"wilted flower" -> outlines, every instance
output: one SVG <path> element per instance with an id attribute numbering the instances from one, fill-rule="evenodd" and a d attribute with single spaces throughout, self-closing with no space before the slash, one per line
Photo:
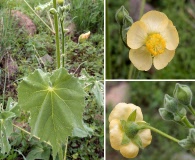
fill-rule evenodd
<path id="1" fill-rule="evenodd" d="M 160 69 L 162 69 L 167 66 L 174 56 L 175 52 L 175 50 L 177 47 L 179 43 L 179 38 L 178 33 L 176 29 L 171 20 L 169 20 L 167 16 L 164 13 L 156 11 L 150 11 L 145 14 L 144 14 L 140 20 L 132 24 L 132 25 L 127 33 L 127 43 L 128 45 L 131 49 L 129 53 L 129 57 L 131 61 L 138 70 L 144 70 L 146 71 L 150 69 L 153 63 L 155 68 L 159 70 Z"/>
<path id="2" fill-rule="evenodd" d="M 121 154 L 125 157 L 128 158 L 132 158 L 136 157 L 139 151 L 139 148 L 144 148 L 150 144 L 152 139 L 151 133 L 150 129 L 145 129 L 141 128 L 141 124 L 145 123 L 143 120 L 143 116 L 140 107 L 134 105 L 134 104 L 118 103 L 112 111 L 109 117 L 109 121 L 110 123 L 109 127 L 110 139 L 111 146 L 116 150 L 120 150 Z"/>
<path id="3" fill-rule="evenodd" d="M 81 34 L 79 37 L 78 42 L 81 43 L 88 39 L 90 35 L 90 30 L 89 32 Z"/>

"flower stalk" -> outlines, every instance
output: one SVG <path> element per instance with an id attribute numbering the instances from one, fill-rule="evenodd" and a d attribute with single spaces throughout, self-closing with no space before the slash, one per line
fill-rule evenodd
<path id="1" fill-rule="evenodd" d="M 60 57 L 61 59 L 60 54 L 60 48 L 59 33 L 58 20 L 58 16 L 56 12 L 54 15 L 54 19 L 55 33 L 56 47 L 56 56 L 57 68 L 60 68 L 61 66 Z M 57 5 L 56 0 L 53 0 L 53 7 L 56 11 L 57 8 Z"/>
<path id="2" fill-rule="evenodd" d="M 148 124 L 145 128 L 149 129 L 167 138 L 177 143 L 181 140 L 179 140 L 159 130 L 149 125 Z"/>

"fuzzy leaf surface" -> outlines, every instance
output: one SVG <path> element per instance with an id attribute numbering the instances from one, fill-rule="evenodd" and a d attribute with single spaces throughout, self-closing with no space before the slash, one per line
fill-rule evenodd
<path id="1" fill-rule="evenodd" d="M 24 79 L 19 85 L 18 90 L 18 103 L 21 108 L 26 111 L 30 111 L 31 116 L 30 118 L 31 134 L 38 136 L 42 140 L 51 143 L 53 151 L 53 159 L 55 159 L 56 155 L 59 151 L 62 144 L 66 142 L 66 138 L 72 135 L 72 132 L 75 127 L 83 129 L 82 118 L 83 111 L 84 107 L 84 98 L 85 94 L 77 79 L 70 75 L 64 68 L 56 69 L 53 73 L 45 73 L 41 70 L 37 70 Z"/>

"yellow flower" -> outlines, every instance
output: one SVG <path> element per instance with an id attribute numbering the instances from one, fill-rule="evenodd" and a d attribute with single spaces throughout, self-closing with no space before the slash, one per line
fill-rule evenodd
<path id="1" fill-rule="evenodd" d="M 167 66 L 174 56 L 175 52 L 175 50 L 177 47 L 179 43 L 179 38 L 178 33 L 174 25 L 173 24 L 164 13 L 156 11 L 150 11 L 145 14 L 144 14 L 140 20 L 132 24 L 132 25 L 127 33 L 127 44 L 131 49 L 129 53 L 129 57 L 131 61 L 138 70 L 144 70 L 146 71 L 150 69 L 153 63 L 154 67 L 159 70 L 162 69 Z"/>
<path id="2" fill-rule="evenodd" d="M 124 157 L 128 158 L 132 158 L 136 157 L 139 151 L 139 147 L 135 140 L 133 139 L 138 137 L 141 141 L 141 145 L 143 149 L 144 148 L 150 144 L 152 139 L 151 133 L 150 129 L 135 129 L 139 127 L 138 123 L 145 123 L 143 120 L 143 116 L 140 107 L 137 106 L 133 104 L 119 103 L 114 108 L 109 116 L 109 120 L 110 124 L 109 126 L 110 142 L 112 147 L 116 150 L 120 150 L 120 152 Z M 135 114 L 136 113 L 134 121 L 128 122 L 128 120 L 129 116 L 136 110 Z M 124 138 L 129 139 L 129 141 L 125 141 L 128 143 L 122 143 L 124 142 Z M 122 122 L 126 123 L 127 128 L 125 128 Z"/>
<path id="3" fill-rule="evenodd" d="M 90 35 L 90 30 L 89 32 L 81 34 L 79 37 L 78 42 L 81 43 L 88 39 Z"/>

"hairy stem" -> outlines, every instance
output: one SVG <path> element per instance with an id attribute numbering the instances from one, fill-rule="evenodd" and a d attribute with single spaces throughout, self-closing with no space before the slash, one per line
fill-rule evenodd
<path id="1" fill-rule="evenodd" d="M 64 20 L 60 21 L 61 26 L 62 40 L 62 67 L 66 66 L 65 65 L 65 56 L 66 58 L 65 51 L 65 45 L 64 47 L 65 43 L 65 35 L 64 30 L 63 21 Z"/>
<path id="2" fill-rule="evenodd" d="M 146 125 L 146 128 L 150 129 L 155 132 L 173 141 L 177 143 L 181 140 L 179 140 L 177 139 L 159 130 L 153 127 L 148 125 L 147 127 Z"/>
<path id="3" fill-rule="evenodd" d="M 56 56 L 57 68 L 60 68 L 61 67 L 60 62 L 61 62 L 60 59 L 61 58 L 60 55 L 60 46 L 59 35 L 59 31 L 58 27 L 59 29 L 58 24 L 58 16 L 56 12 L 54 15 L 54 21 L 55 31 L 56 35 L 55 33 L 56 47 Z M 57 9 L 57 5 L 56 0 L 53 0 L 53 8 L 56 9 Z"/>
<path id="4" fill-rule="evenodd" d="M 186 126 L 189 128 L 194 128 L 194 127 L 189 121 L 185 115 L 181 120 L 184 124 Z"/>
<path id="5" fill-rule="evenodd" d="M 188 106 L 188 107 L 191 113 L 195 116 L 195 111 L 191 105 Z"/>
<path id="6" fill-rule="evenodd" d="M 20 127 L 12 123 L 12 125 L 20 130 L 25 133 L 31 136 L 31 134 L 31 133 Z M 32 135 L 32 136 L 38 140 L 40 140 L 40 138 L 34 135 Z M 51 144 L 45 141 L 42 141 L 45 143 L 50 146 L 51 146 Z"/>

